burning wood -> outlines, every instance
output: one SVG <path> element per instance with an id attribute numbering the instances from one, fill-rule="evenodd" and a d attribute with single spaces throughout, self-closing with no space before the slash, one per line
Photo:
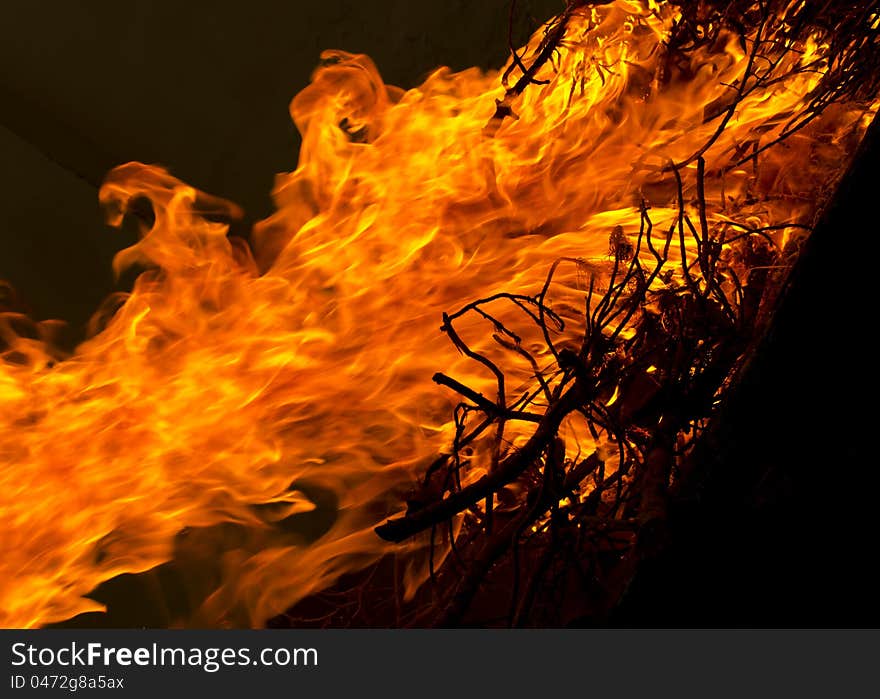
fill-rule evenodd
<path id="1" fill-rule="evenodd" d="M 149 200 L 142 241 L 116 259 L 117 272 L 136 264 L 148 269 L 98 333 L 56 367 L 57 353 L 41 332 L 21 333 L 16 315 L 1 319 L 6 363 L 0 366 L 1 507 L 10 524 L 0 571 L 0 613 L 4 625 L 37 626 L 101 607 L 85 596 L 102 581 L 197 553 L 210 569 L 199 600 L 177 623 L 255 625 L 393 553 L 405 564 L 393 576 L 412 608 L 394 622 L 449 625 L 468 620 L 473 601 L 494 574 L 513 581 L 505 623 L 549 622 L 539 605 L 549 584 L 567 584 L 563 567 L 601 583 L 582 598 L 596 610 L 612 607 L 640 559 L 661 545 L 668 489 L 691 478 L 693 452 L 750 345 L 764 327 L 785 274 L 878 105 L 880 16 L 875 2 L 599 3 L 574 0 L 497 74 L 436 72 L 409 93 L 385 85 L 368 58 L 331 51 L 290 110 L 304 140 L 298 169 L 277 181 L 277 213 L 256 227 L 248 245 L 226 234 L 238 207 L 198 192 L 156 168 L 133 163 L 112 172 L 100 195 L 118 223 L 135 202 Z M 440 601 L 415 610 L 429 588 Z M 449 343 L 434 342 L 438 319 Z M 417 480 L 404 513 L 401 494 Z"/>
<path id="2" fill-rule="evenodd" d="M 433 542 L 440 525 L 461 514 L 470 527 L 486 531 L 485 542 L 467 538 L 474 548 L 463 574 L 451 571 L 444 587 L 447 597 L 432 623 L 444 626 L 459 624 L 496 560 L 512 553 L 515 581 L 522 572 L 515 548 L 532 546 L 542 552 L 528 589 L 521 598 L 515 585 L 508 622 L 527 619 L 536 589 L 556 557 L 592 566 L 610 527 L 634 532 L 618 546 L 621 584 L 633 574 L 633 562 L 657 545 L 670 482 L 688 478 L 692 447 L 714 412 L 721 391 L 760 328 L 758 309 L 768 294 L 768 281 L 782 279 L 770 271 L 788 269 L 791 260 L 771 234 L 780 228 L 810 228 L 800 223 L 752 227 L 729 219 L 714 227 L 709 224 L 705 158 L 751 92 L 815 66 L 798 64 L 785 75 L 773 74 L 784 57 L 816 32 L 817 8 L 756 6 L 714 8 L 686 3 L 665 47 L 667 64 L 687 65 L 687 54 L 718 41 L 723 30 L 735 30 L 749 61 L 726 104 L 705 117 L 718 122 L 716 129 L 687 157 L 664 168 L 676 182 L 676 217 L 655 248 L 647 201 L 640 203 L 641 223 L 634 243 L 618 224 L 609 237 L 611 268 L 598 302 L 593 297 L 601 271 L 590 268 L 582 342 L 558 349 L 551 338 L 565 327 L 546 299 L 557 265 L 536 297 L 501 294 L 469 304 L 452 316 L 444 315 L 443 329 L 462 353 L 487 367 L 498 380 L 497 404 L 446 376 L 434 377 L 469 401 L 459 404 L 453 452 L 435 463 L 422 486 L 431 496 L 414 495 L 406 516 L 376 527 L 381 537 L 399 542 L 429 528 Z M 869 88 L 863 96 L 876 94 L 876 66 L 850 47 L 841 47 L 844 59 L 828 72 L 835 76 L 813 90 L 802 112 L 790 114 L 785 128 L 767 143 L 734 150 L 733 161 L 712 174 L 719 178 L 751 159 L 782 142 L 822 114 L 824 107 L 861 89 L 851 77 L 864 69 Z M 485 356 L 470 349 L 453 329 L 451 318 L 474 312 L 493 325 L 497 344 L 527 358 L 537 384 L 523 391 L 514 411 L 506 405 L 503 370 Z M 526 66 L 515 51 L 504 80 L 518 67 L 523 75 L 498 104 L 493 120 L 513 115 L 509 100 L 520 95 L 563 40 L 568 20 L 583 3 L 574 2 L 548 27 L 531 66 Z M 539 327 L 553 361 L 543 370 L 516 333 L 483 308 L 500 299 L 516 305 Z M 487 475 L 462 488 L 460 471 L 472 463 L 461 452 L 493 424 L 497 430 Z M 561 425 L 572 416 L 584 420 L 598 449 L 585 459 L 566 457 Z M 513 517 L 500 532 L 492 533 L 494 502 L 511 483 L 522 485 Z M 500 454 L 505 423 L 517 420 L 539 423 L 525 444 Z M 597 475 L 603 449 L 618 451 L 612 479 Z M 685 202 L 684 172 L 696 164 L 690 202 Z M 740 265 L 722 259 L 722 250 L 739 247 Z M 865 12 L 855 45 L 872 40 L 863 32 L 872 14 Z M 678 244 L 680 269 L 670 270 L 669 252 Z M 586 265 L 583 259 L 567 259 L 568 263 Z"/>

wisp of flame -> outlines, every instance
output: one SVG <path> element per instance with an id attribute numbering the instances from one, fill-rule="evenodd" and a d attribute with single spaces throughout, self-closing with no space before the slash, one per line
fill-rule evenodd
<path id="1" fill-rule="evenodd" d="M 99 197 L 117 223 L 134 200 L 146 197 L 153 207 L 139 243 L 116 257 L 117 272 L 136 264 L 146 268 L 102 328 L 61 362 L 39 333 L 17 333 L 15 316 L 0 318 L 0 332 L 8 348 L 0 365 L 0 504 L 4 525 L 0 574 L 0 626 L 35 627 L 103 608 L 86 595 L 119 574 L 144 572 L 174 558 L 186 531 L 215 532 L 220 539 L 210 557 L 217 574 L 192 616 L 178 624 L 257 625 L 350 572 L 366 567 L 391 550 L 372 528 L 401 509 L 403 492 L 452 438 L 455 395 L 430 381 L 439 370 L 491 395 L 493 378 L 461 356 L 439 331 L 441 315 L 481 296 L 507 291 L 534 292 L 557 257 L 607 260 L 609 232 L 619 225 L 629 235 L 639 230 L 640 203 L 647 199 L 657 222 L 675 216 L 667 163 L 687 159 L 718 126 L 709 112 L 728 98 L 749 59 L 738 37 L 694 55 L 685 79 L 658 79 L 659 47 L 677 16 L 674 6 L 621 0 L 575 14 L 557 56 L 513 103 L 514 116 L 490 124 L 496 100 L 505 97 L 500 72 L 438 70 L 409 92 L 385 85 L 368 57 L 326 51 L 310 85 L 294 98 L 289 111 L 303 138 L 297 170 L 278 177 L 274 193 L 277 212 L 257 226 L 247 244 L 226 234 L 237 207 L 199 192 L 158 167 L 131 163 L 110 173 Z M 735 216 L 756 225 L 808 223 L 866 123 L 864 108 L 837 105 L 782 146 L 765 152 L 758 169 L 746 164 L 725 173 L 724 190 L 707 192 L 713 222 Z M 706 156 L 706 171 L 721 171 L 741 144 L 771 139 L 817 84 L 822 71 L 806 72 L 748 95 Z M 424 578 L 419 541 L 393 550 L 411 561 L 405 584 L 410 595 Z M 320 532 L 304 533 L 301 518 L 317 507 L 326 511 Z M 557 305 L 577 307 L 578 281 L 574 276 Z M 789 61 L 814 60 L 826 47 L 811 44 Z M 782 243 L 795 229 L 781 228 L 773 233 Z M 539 31 L 524 52 L 530 56 L 542 39 Z"/>

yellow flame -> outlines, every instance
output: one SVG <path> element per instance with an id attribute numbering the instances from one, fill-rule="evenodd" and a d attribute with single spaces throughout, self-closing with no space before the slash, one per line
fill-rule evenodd
<path id="1" fill-rule="evenodd" d="M 145 571 L 172 558 L 180 531 L 234 523 L 246 534 L 221 542 L 215 562 L 221 575 L 195 617 L 178 623 L 256 624 L 388 551 L 371 527 L 402 509 L 401 492 L 455 435 L 451 415 L 457 398 L 430 381 L 438 369 L 491 396 L 493 379 L 458 354 L 438 330 L 441 313 L 497 291 L 537 292 L 551 263 L 562 255 L 606 265 L 609 233 L 617 225 L 632 237 L 638 229 L 643 198 L 658 226 L 676 215 L 667 162 L 684 160 L 712 135 L 719 121 L 707 117 L 745 73 L 747 57 L 736 36 L 696 54 L 680 76 L 658 80 L 659 46 L 678 15 L 666 3 L 620 1 L 574 16 L 559 56 L 538 75 L 550 83 L 530 86 L 513 104 L 517 118 L 485 128 L 503 91 L 499 72 L 436 70 L 421 86 L 405 92 L 385 85 L 368 57 L 333 51 L 290 107 L 303 140 L 298 169 L 278 178 L 274 194 L 278 211 L 254 230 L 251 253 L 216 220 L 238 216 L 236 207 L 198 192 L 157 168 L 133 163 L 113 171 L 100 196 L 119 219 L 129 200 L 146 195 L 153 203 L 156 221 L 138 244 L 116 258 L 117 272 L 137 262 L 149 267 L 105 329 L 55 367 L 45 343 L 15 336 L 0 371 L 0 504 L 4 525 L 0 578 L 0 622 L 5 626 L 39 626 L 102 607 L 85 597 L 96 585 L 119 574 Z M 854 106 L 831 109 L 796 137 L 792 147 L 767 150 L 756 169 L 749 164 L 728 172 L 707 196 L 713 225 L 735 218 L 760 225 L 810 221 L 818 194 L 833 179 L 846 152 L 843 140 L 818 138 L 855 129 L 865 114 Z M 748 95 L 705 159 L 707 172 L 721 172 L 741 144 L 772 141 L 816 84 L 817 74 L 803 74 Z M 573 269 L 553 301 L 564 316 L 583 308 L 584 286 Z M 328 516 L 325 529 L 310 538 L 297 518 L 316 507 Z M 477 350 L 495 352 L 475 320 L 460 329 Z M 529 380 L 531 369 L 525 362 L 507 377 L 512 390 Z M 570 450 L 585 448 L 591 438 L 571 425 Z M 424 577 L 415 562 L 407 578 L 411 592 Z M 826 46 L 808 42 L 803 58 L 821 56 Z M 508 439 L 516 446 L 528 435 L 511 427 Z M 314 502 L 316 491 L 333 493 L 330 504 Z M 542 36 L 538 32 L 524 54 L 533 55 Z M 468 479 L 486 466 L 477 455 Z M 522 338 L 536 352 L 540 338 Z"/>

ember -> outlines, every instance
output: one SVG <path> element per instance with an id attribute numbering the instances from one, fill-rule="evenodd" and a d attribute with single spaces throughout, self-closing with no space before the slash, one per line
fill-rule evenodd
<path id="1" fill-rule="evenodd" d="M 142 229 L 141 241 L 115 259 L 115 272 L 144 267 L 131 292 L 97 312 L 93 335 L 66 358 L 52 342 L 53 326 L 10 312 L 0 315 L 0 506 L 6 525 L 0 574 L 0 625 L 32 627 L 103 608 L 87 596 L 101 582 L 191 555 L 206 571 L 193 586 L 198 602 L 179 624 L 254 626 L 393 554 L 401 604 L 413 607 L 388 623 L 461 624 L 488 575 L 502 571 L 514 584 L 502 612 L 512 624 L 528 622 L 541 587 L 574 557 L 603 579 L 602 594 L 584 594 L 582 605 L 611 606 L 643 553 L 662 544 L 666 493 L 695 472 L 692 454 L 750 346 L 765 326 L 785 275 L 880 104 L 880 13 L 872 1 L 819 6 L 803 2 L 691 3 L 569 0 L 564 12 L 544 26 L 499 72 L 438 70 L 409 92 L 385 85 L 369 57 L 326 51 L 310 85 L 294 98 L 289 111 L 304 140 L 298 168 L 276 182 L 277 212 L 257 225 L 248 242 L 226 235 L 239 207 L 198 191 L 155 166 L 129 162 L 110 173 L 99 197 L 114 223 L 133 218 Z M 439 600 L 427 609 L 418 595 L 430 586 Z"/>

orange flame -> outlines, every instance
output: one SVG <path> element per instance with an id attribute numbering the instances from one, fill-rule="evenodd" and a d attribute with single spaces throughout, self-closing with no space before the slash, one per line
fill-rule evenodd
<path id="1" fill-rule="evenodd" d="M 402 508 L 400 493 L 452 439 L 455 397 L 429 380 L 438 369 L 490 394 L 495 384 L 456 351 L 438 331 L 441 313 L 495 292 L 539 289 L 552 262 L 562 256 L 607 260 L 609 232 L 619 225 L 627 235 L 638 231 L 641 199 L 650 200 L 655 221 L 675 217 L 667 162 L 685 160 L 713 134 L 718 120 L 708 118 L 744 74 L 749 57 L 736 37 L 692 57 L 687 79 L 658 79 L 659 45 L 669 33 L 677 11 L 665 4 L 620 1 L 574 15 L 559 55 L 540 72 L 547 85 L 532 85 L 511 104 L 517 116 L 485 128 L 504 90 L 498 72 L 436 70 L 420 87 L 405 92 L 385 85 L 368 57 L 328 51 L 311 84 L 291 102 L 291 115 L 303 138 L 299 166 L 276 182 L 277 213 L 256 227 L 249 247 L 229 237 L 223 221 L 239 215 L 235 206 L 198 192 L 156 167 L 132 163 L 112 172 L 99 195 L 118 221 L 133 198 L 149 197 L 156 218 L 139 243 L 116 258 L 117 272 L 135 263 L 148 267 L 105 328 L 57 365 L 47 342 L 15 332 L 15 317 L 0 318 L 7 362 L 0 364 L 0 511 L 5 525 L 0 566 L 0 625 L 41 626 L 103 607 L 85 596 L 100 583 L 120 574 L 144 571 L 172 559 L 181 531 L 233 523 L 238 534 L 219 548 L 220 576 L 196 617 L 179 623 L 256 625 L 353 570 L 367 566 L 389 550 L 371 528 Z M 757 225 L 809 222 L 864 125 L 865 109 L 838 105 L 760 161 L 730 170 L 708 195 L 713 223 L 733 215 Z M 705 158 L 707 171 L 721 172 L 742 144 L 771 141 L 822 76 L 817 69 L 749 94 Z M 332 493 L 326 530 L 309 538 L 297 524 L 299 515 L 316 507 L 314 492 Z M 581 307 L 583 290 L 574 272 L 555 301 L 559 309 Z M 814 42 L 788 61 L 813 60 L 826 48 Z M 407 579 L 410 593 L 423 580 L 416 555 Z M 511 391 L 530 373 L 509 376 Z M 782 243 L 794 230 L 776 232 Z"/>

